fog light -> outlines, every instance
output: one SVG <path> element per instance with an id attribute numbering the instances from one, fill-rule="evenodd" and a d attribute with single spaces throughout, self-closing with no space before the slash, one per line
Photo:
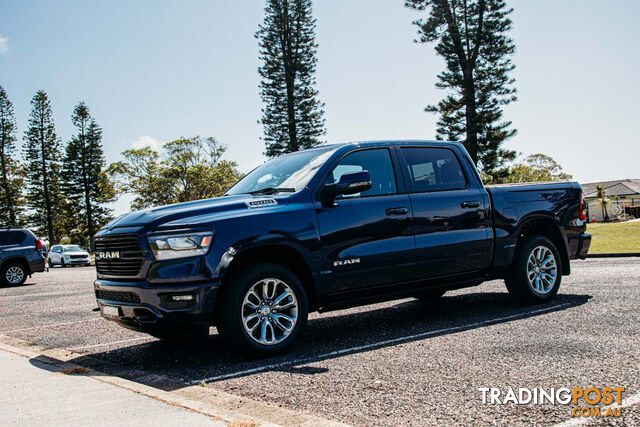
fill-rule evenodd
<path id="1" fill-rule="evenodd" d="M 193 293 L 189 293 L 187 294 L 160 294 L 160 301 L 162 305 L 166 308 L 171 309 L 181 309 L 190 307 L 197 303 L 197 295 Z"/>

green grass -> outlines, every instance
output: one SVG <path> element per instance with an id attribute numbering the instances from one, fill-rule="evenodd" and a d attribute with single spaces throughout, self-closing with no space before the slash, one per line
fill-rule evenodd
<path id="1" fill-rule="evenodd" d="M 588 253 L 611 253 L 640 252 L 640 221 L 629 221 L 631 222 L 613 223 L 589 223 L 586 231 L 592 234 L 592 242 Z"/>

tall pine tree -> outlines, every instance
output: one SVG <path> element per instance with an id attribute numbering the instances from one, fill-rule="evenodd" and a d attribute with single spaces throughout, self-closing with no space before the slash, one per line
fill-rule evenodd
<path id="1" fill-rule="evenodd" d="M 104 178 L 103 171 L 105 161 L 102 146 L 102 130 L 91 116 L 88 107 L 81 101 L 74 109 L 71 121 L 77 130 L 77 134 L 68 142 L 64 159 L 62 188 L 69 204 L 69 210 L 75 214 L 69 217 L 78 219 L 73 229 L 80 230 L 83 237 L 78 243 L 89 245 L 97 229 L 108 219 L 109 210 L 100 204 L 105 201 L 105 193 L 100 181 Z"/>
<path id="2" fill-rule="evenodd" d="M 50 102 L 47 95 L 44 91 L 38 91 L 31 101 L 32 108 L 28 123 L 29 127 L 25 134 L 25 155 L 27 162 L 28 204 L 33 213 L 29 221 L 41 232 L 46 232 L 50 245 L 58 242 L 64 231 L 64 222 L 63 210 L 64 200 L 61 193 L 60 182 L 61 161 L 62 157 L 60 144 L 55 131 Z"/>
<path id="3" fill-rule="evenodd" d="M 260 58 L 264 64 L 258 69 L 262 80 L 260 85 L 262 101 L 265 105 L 261 122 L 264 128 L 265 154 L 270 157 L 315 146 L 322 142 L 318 138 L 325 134 L 323 105 L 317 98 L 318 92 L 315 88 L 316 52 L 315 31 L 316 21 L 312 16 L 312 0 L 267 0 L 264 22 L 255 35 L 260 41 Z"/>
<path id="4" fill-rule="evenodd" d="M 515 67 L 509 58 L 515 51 L 514 43 L 507 35 L 513 25 L 509 17 L 513 9 L 507 8 L 505 0 L 406 0 L 406 7 L 428 12 L 428 17 L 413 22 L 419 27 L 419 42 L 436 42 L 435 51 L 446 60 L 446 70 L 439 74 L 436 87 L 449 92 L 438 104 L 426 107 L 426 111 L 440 114 L 436 139 L 462 141 L 475 163 L 489 180 L 499 180 L 507 173 L 504 164 L 515 158 L 516 153 L 501 146 L 504 142 L 518 131 L 510 128 L 512 122 L 503 120 L 502 106 L 516 100 L 516 90 L 513 86 L 514 80 L 508 75 Z"/>
<path id="5" fill-rule="evenodd" d="M 16 145 L 16 129 L 15 118 L 12 104 L 8 98 L 6 92 L 2 86 L 0 86 L 0 181 L 0 224 L 5 225 L 16 225 L 20 223 L 20 216 L 24 204 L 22 171 L 19 162 L 15 159 Z"/>

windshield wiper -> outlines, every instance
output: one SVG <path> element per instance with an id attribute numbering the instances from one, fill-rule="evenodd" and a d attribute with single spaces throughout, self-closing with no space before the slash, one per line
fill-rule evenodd
<path id="1" fill-rule="evenodd" d="M 277 193 L 282 192 L 286 192 L 291 193 L 296 192 L 296 188 L 278 187 L 266 187 L 261 189 L 249 192 L 248 193 L 248 194 L 255 195 L 268 195 Z"/>

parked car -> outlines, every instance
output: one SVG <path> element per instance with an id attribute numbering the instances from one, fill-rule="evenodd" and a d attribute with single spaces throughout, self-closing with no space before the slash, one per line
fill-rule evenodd
<path id="1" fill-rule="evenodd" d="M 51 269 L 55 265 L 59 265 L 62 267 L 80 265 L 89 266 L 91 263 L 90 254 L 78 245 L 55 245 L 51 247 L 48 256 L 48 265 Z"/>
<path id="2" fill-rule="evenodd" d="M 271 354 L 287 350 L 301 334 L 310 311 L 325 311 L 413 296 L 422 299 L 438 299 L 448 290 L 475 286 L 487 280 L 503 278 L 510 294 L 521 303 L 539 303 L 551 300 L 558 291 L 563 276 L 570 274 L 570 259 L 585 257 L 591 241 L 586 229 L 586 211 L 581 186 L 574 182 L 485 186 L 462 144 L 426 141 L 382 142 L 334 145 L 297 152 L 270 160 L 245 176 L 222 197 L 154 208 L 121 216 L 103 227 L 94 238 L 97 273 L 94 289 L 102 316 L 123 326 L 163 338 L 199 331 L 203 336 L 214 323 L 225 340 L 241 352 Z"/>
<path id="3" fill-rule="evenodd" d="M 22 285 L 32 273 L 44 271 L 45 265 L 45 259 L 42 242 L 29 230 L 21 227 L 0 227 L 0 284 L 4 285 L 17 286 Z"/>

